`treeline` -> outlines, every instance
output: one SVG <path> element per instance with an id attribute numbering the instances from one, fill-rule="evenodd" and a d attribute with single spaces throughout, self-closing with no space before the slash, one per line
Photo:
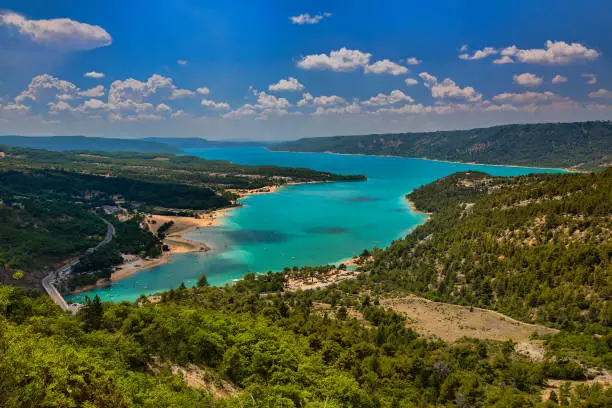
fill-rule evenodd
<path id="1" fill-rule="evenodd" d="M 209 187 L 215 189 L 251 189 L 294 182 L 325 181 L 358 181 L 365 180 L 365 176 L 355 175 L 342 175 L 308 169 L 272 166 L 252 166 L 235 164 L 227 161 L 208 160 L 193 156 L 179 156 L 163 153 L 151 153 L 94 151 L 74 152 L 53 152 L 42 150 L 0 147 L 0 151 L 4 151 L 7 155 L 0 163 L 0 169 L 30 169 L 61 170 L 120 178 L 126 178 L 175 184 L 186 184 L 198 187 Z"/>
<path id="2" fill-rule="evenodd" d="M 0 286 L 0 405 L 10 407 L 29 405 L 61 407 L 75 406 L 152 407 L 164 406 L 259 407 L 394 407 L 414 406 L 551 407 L 557 403 L 541 400 L 539 395 L 547 375 L 546 363 L 535 363 L 515 353 L 512 343 L 490 342 L 465 339 L 452 345 L 423 339 L 406 327 L 402 317 L 379 307 L 376 300 L 366 296 L 355 299 L 336 289 L 262 296 L 280 274 L 246 278 L 234 287 L 212 288 L 205 285 L 190 289 L 183 287 L 166 293 L 161 303 L 151 304 L 143 297 L 137 304 L 100 304 L 99 299 L 92 299 L 78 317 L 63 314 L 44 297 L 34 299 L 15 288 Z M 567 388 L 555 398 L 568 406 L 606 406 L 612 402 L 612 393 L 596 385 Z M 205 389 L 187 387 L 180 376 L 173 375 L 178 369 L 188 369 Z M 574 377 L 572 370 L 558 370 L 556 379 Z M 316 304 L 334 298 L 335 306 L 321 310 Z M 348 316 L 347 309 L 364 317 L 361 321 Z M 235 392 L 225 392 L 228 383 Z"/>
<path id="3" fill-rule="evenodd" d="M 230 204 L 228 200 L 207 188 L 200 188 L 184 185 L 159 182 L 151 182 L 119 177 L 106 177 L 62 171 L 42 170 L 34 170 L 29 172 L 15 171 L 0 172 L 0 182 L 6 188 L 25 195 L 54 195 L 67 200 L 76 198 L 81 199 L 88 193 L 101 193 L 105 196 L 120 196 L 127 201 L 172 208 L 201 210 L 221 208 Z"/>
<path id="4" fill-rule="evenodd" d="M 601 170 L 603 166 L 609 166 L 612 161 L 612 122 L 606 121 L 592 122 L 529 124 L 505 125 L 479 129 L 417 133 L 377 134 L 358 136 L 343 136 L 308 138 L 278 144 L 270 147 L 271 150 L 311 152 L 326 152 L 380 155 L 390 155 L 436 159 L 440 160 L 494 164 L 508 164 L 539 167 L 575 167 L 591 170 Z"/>

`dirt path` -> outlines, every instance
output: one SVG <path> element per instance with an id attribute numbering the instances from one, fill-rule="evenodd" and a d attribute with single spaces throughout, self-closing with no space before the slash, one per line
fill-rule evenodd
<path id="1" fill-rule="evenodd" d="M 453 342 L 463 337 L 504 341 L 510 340 L 520 343 L 527 343 L 532 333 L 545 334 L 555 334 L 559 331 L 539 325 L 524 323 L 494 311 L 477 308 L 472 308 L 456 305 L 436 302 L 415 296 L 380 300 L 382 305 L 391 308 L 407 317 L 408 325 L 421 334 L 427 336 L 438 337 L 447 342 Z"/>

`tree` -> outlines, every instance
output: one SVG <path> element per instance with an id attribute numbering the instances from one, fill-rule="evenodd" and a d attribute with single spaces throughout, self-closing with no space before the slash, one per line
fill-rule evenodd
<path id="1" fill-rule="evenodd" d="M 206 274 L 202 274 L 198 279 L 197 284 L 198 287 L 209 287 L 210 285 L 207 279 L 207 275 Z"/>
<path id="2" fill-rule="evenodd" d="M 97 294 L 92 301 L 86 296 L 86 303 L 84 309 L 83 315 L 83 319 L 85 324 L 85 330 L 90 331 L 99 329 L 101 325 L 103 313 L 103 309 L 102 305 L 101 300 Z"/>

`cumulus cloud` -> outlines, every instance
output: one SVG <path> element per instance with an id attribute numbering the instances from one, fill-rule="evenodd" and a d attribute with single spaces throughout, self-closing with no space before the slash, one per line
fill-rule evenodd
<path id="1" fill-rule="evenodd" d="M 44 92 L 50 90 L 52 91 L 54 95 L 59 94 L 72 95 L 78 91 L 78 87 L 69 81 L 61 80 L 49 74 L 42 74 L 34 77 L 29 84 L 27 89 L 22 92 L 15 98 L 15 102 L 22 103 L 27 100 L 35 101 L 43 91 Z"/>
<path id="2" fill-rule="evenodd" d="M 407 68 L 398 64 L 387 59 L 383 59 L 374 63 L 374 64 L 365 66 L 365 73 L 380 74 L 388 74 L 396 76 L 405 74 L 409 72 Z"/>
<path id="3" fill-rule="evenodd" d="M 361 108 L 358 103 L 354 103 L 348 106 L 340 107 L 333 107 L 327 108 L 320 106 L 310 115 L 315 117 L 319 116 L 334 115 L 357 114 L 361 112 Z"/>
<path id="4" fill-rule="evenodd" d="M 555 84 L 565 83 L 568 82 L 568 78 L 564 76 L 558 74 L 552 79 L 552 83 Z"/>
<path id="5" fill-rule="evenodd" d="M 105 75 L 106 74 L 93 71 L 82 74 L 85 77 L 87 77 L 95 79 L 100 79 L 105 77 Z"/>
<path id="6" fill-rule="evenodd" d="M 539 87 L 543 82 L 543 78 L 531 73 L 524 73 L 522 74 L 513 76 L 514 83 L 522 86 L 529 87 Z"/>
<path id="7" fill-rule="evenodd" d="M 413 86 L 418 84 L 419 83 L 416 79 L 410 78 L 406 78 L 405 81 L 406 85 L 409 86 Z"/>
<path id="8" fill-rule="evenodd" d="M 501 52 L 502 56 L 507 57 L 507 60 L 520 63 L 528 63 L 548 65 L 561 65 L 581 61 L 592 61 L 598 58 L 601 54 L 597 51 L 589 48 L 579 43 L 573 43 L 569 44 L 563 41 L 549 41 L 546 42 L 546 49 L 520 49 L 515 45 L 504 48 Z"/>
<path id="9" fill-rule="evenodd" d="M 229 112 L 223 115 L 222 118 L 227 119 L 236 119 L 253 116 L 257 115 L 253 105 L 249 104 L 245 104 L 237 109 Z"/>
<path id="10" fill-rule="evenodd" d="M 158 112 L 170 112 L 172 111 L 171 107 L 163 103 L 161 103 L 157 105 L 155 109 Z"/>
<path id="11" fill-rule="evenodd" d="M 514 60 L 509 56 L 505 55 L 495 60 L 492 62 L 495 64 L 513 64 L 514 62 Z"/>
<path id="12" fill-rule="evenodd" d="M 401 102 L 406 102 L 413 103 L 415 99 L 405 94 L 399 90 L 395 90 L 388 94 L 380 93 L 366 101 L 362 102 L 362 105 L 369 106 L 379 106 L 392 105 Z"/>
<path id="13" fill-rule="evenodd" d="M 595 85 L 597 82 L 597 76 L 594 74 L 590 73 L 581 74 L 583 75 L 581 76 L 586 79 L 587 84 L 591 85 Z"/>
<path id="14" fill-rule="evenodd" d="M 188 64 L 188 61 L 187 60 L 183 60 L 179 59 L 178 61 L 177 59 L 177 64 L 184 66 Z"/>
<path id="15" fill-rule="evenodd" d="M 176 88 L 172 90 L 171 94 L 168 99 L 172 100 L 188 98 L 189 97 L 195 96 L 195 92 L 185 89 L 180 89 Z"/>
<path id="16" fill-rule="evenodd" d="M 500 105 L 489 105 L 482 108 L 482 111 L 487 112 L 516 112 L 520 110 L 515 106 L 510 104 L 502 104 Z"/>
<path id="17" fill-rule="evenodd" d="M 479 50 L 475 51 L 472 55 L 466 54 L 468 53 L 463 53 L 459 55 L 459 58 L 463 60 L 480 60 L 492 55 L 498 54 L 499 52 L 498 50 L 492 47 L 486 47 L 482 50 Z"/>
<path id="18" fill-rule="evenodd" d="M 94 98 L 96 98 L 104 96 L 105 92 L 105 90 L 104 86 L 100 85 L 85 91 L 79 92 L 79 95 L 83 97 Z"/>
<path id="19" fill-rule="evenodd" d="M 589 97 L 591 98 L 604 99 L 612 99 L 612 91 L 611 91 L 604 89 L 598 89 L 600 90 L 589 93 Z"/>
<path id="20" fill-rule="evenodd" d="M 482 100 L 482 94 L 477 92 L 474 88 L 469 86 L 463 88 L 457 85 L 452 79 L 448 78 L 444 79 L 442 82 L 438 82 L 438 78 L 426 72 L 423 72 L 418 75 L 425 82 L 425 86 L 431 89 L 431 94 L 433 98 L 440 99 L 462 99 L 469 102 L 477 102 Z"/>
<path id="21" fill-rule="evenodd" d="M 307 92 L 302 94 L 302 99 L 301 99 L 297 102 L 297 106 L 299 107 L 306 106 L 311 102 L 312 102 L 314 98 L 310 93 Z"/>
<path id="22" fill-rule="evenodd" d="M 326 12 L 318 14 L 310 16 L 312 15 L 305 13 L 295 16 L 289 17 L 293 24 L 301 25 L 308 24 L 316 24 L 325 18 L 331 17 L 331 13 Z"/>
<path id="23" fill-rule="evenodd" d="M 547 103 L 554 102 L 567 101 L 570 99 L 558 95 L 552 92 L 548 91 L 542 93 L 529 91 L 521 93 L 502 93 L 494 96 L 493 99 L 495 102 L 502 103 L 516 104 L 517 105 L 532 103 L 534 104 L 539 103 Z"/>
<path id="24" fill-rule="evenodd" d="M 230 105 L 228 103 L 222 102 L 218 102 L 211 100 L 206 99 L 202 99 L 201 101 L 201 105 L 211 109 L 220 110 L 225 110 L 230 109 Z"/>
<path id="25" fill-rule="evenodd" d="M 371 57 L 371 53 L 365 53 L 358 50 L 350 50 L 344 47 L 339 50 L 331 51 L 329 55 L 325 54 L 318 54 L 308 55 L 302 58 L 297 64 L 298 67 L 309 70 L 313 69 L 324 70 L 330 70 L 340 72 L 348 72 L 353 71 L 360 67 L 368 65 Z"/>
<path id="26" fill-rule="evenodd" d="M 292 106 L 286 98 L 279 98 L 273 95 L 269 95 L 262 91 L 259 94 L 257 100 L 256 108 L 265 109 L 285 109 Z"/>
<path id="27" fill-rule="evenodd" d="M 297 79 L 293 77 L 289 77 L 288 79 L 282 79 L 277 83 L 269 85 L 268 89 L 272 92 L 289 91 L 300 91 L 304 89 L 304 85 L 300 83 Z"/>
<path id="28" fill-rule="evenodd" d="M 406 64 L 411 65 L 418 65 L 422 63 L 422 60 L 419 60 L 415 57 L 410 57 L 406 59 Z"/>
<path id="29" fill-rule="evenodd" d="M 318 106 L 329 106 L 334 105 L 345 104 L 346 100 L 343 98 L 339 96 L 335 95 L 331 95 L 329 96 L 321 96 L 315 97 L 312 101 L 313 105 Z"/>
<path id="30" fill-rule="evenodd" d="M 33 20 L 12 12 L 0 12 L 0 25 L 16 31 L 22 36 L 27 38 L 34 42 L 51 46 L 61 49 L 74 51 L 85 50 L 89 50 L 110 45 L 112 42 L 112 38 L 109 33 L 100 26 L 83 23 L 66 18 Z"/>
<path id="31" fill-rule="evenodd" d="M 196 89 L 196 92 L 201 95 L 206 95 L 210 94 L 210 89 L 207 87 L 200 87 Z"/>

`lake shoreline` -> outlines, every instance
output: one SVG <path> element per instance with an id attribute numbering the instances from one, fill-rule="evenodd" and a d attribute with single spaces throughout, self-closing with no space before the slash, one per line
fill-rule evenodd
<path id="1" fill-rule="evenodd" d="M 569 168 L 543 167 L 533 166 L 525 166 L 509 164 L 494 164 L 471 162 L 465 162 L 436 159 L 424 157 L 416 157 L 406 156 L 374 154 L 352 153 L 341 153 L 329 151 L 319 152 L 295 151 L 272 150 L 265 148 L 271 152 L 294 153 L 314 153 L 347 156 L 372 157 L 382 157 L 393 158 L 408 159 L 432 161 L 436 162 L 456 164 L 481 166 L 502 167 L 508 167 L 524 169 L 553 170 L 561 170 L 570 173 L 582 173 L 587 171 Z"/>

